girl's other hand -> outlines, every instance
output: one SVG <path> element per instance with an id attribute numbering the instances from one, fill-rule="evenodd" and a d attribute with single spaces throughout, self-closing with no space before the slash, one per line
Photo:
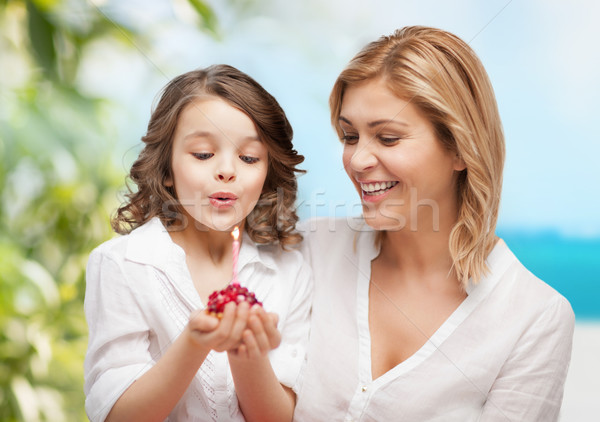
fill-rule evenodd
<path id="1" fill-rule="evenodd" d="M 281 341 L 281 335 L 277 328 L 278 315 L 274 313 L 267 313 L 262 307 L 255 305 L 250 311 L 248 318 L 248 327 L 244 330 L 242 338 L 242 343 L 237 349 L 232 351 L 234 356 L 247 359 L 255 359 L 261 357 L 266 356 L 269 351 L 278 347 Z"/>
<path id="2" fill-rule="evenodd" d="M 230 303 L 225 306 L 221 320 L 213 316 L 207 314 L 202 310 L 195 311 L 191 316 L 187 327 L 192 341 L 197 345 L 202 347 L 220 352 L 232 349 L 237 347 L 241 344 L 243 332 L 247 325 L 249 313 L 249 305 L 246 303 L 242 303 L 238 306 L 234 303 Z"/>

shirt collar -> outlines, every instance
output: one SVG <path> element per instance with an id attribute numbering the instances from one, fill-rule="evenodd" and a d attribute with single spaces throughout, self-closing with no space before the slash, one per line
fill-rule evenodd
<path id="1" fill-rule="evenodd" d="M 185 256 L 182 249 L 173 242 L 167 230 L 158 217 L 154 217 L 146 223 L 132 231 L 129 235 L 125 258 L 134 262 L 151 265 L 164 270 L 173 255 L 182 254 Z"/>
<path id="2" fill-rule="evenodd" d="M 356 234 L 355 237 L 356 250 L 365 252 L 369 261 L 371 261 L 377 257 L 380 254 L 381 242 L 376 242 L 378 232 L 370 226 L 363 220 L 359 224 L 357 228 L 358 232 L 365 232 L 362 236 L 358 236 L 359 233 Z"/>
<path id="3" fill-rule="evenodd" d="M 279 245 L 257 245 L 244 230 L 242 233 L 242 241 L 239 254 L 239 269 L 243 268 L 246 264 L 257 263 L 263 265 L 264 267 L 272 270 L 276 270 L 276 264 L 273 256 L 265 250 L 272 248 L 279 248 Z"/>
<path id="4" fill-rule="evenodd" d="M 181 247 L 173 242 L 167 230 L 158 217 L 154 217 L 146 223 L 132 231 L 129 235 L 128 244 L 125 259 L 143 264 L 151 265 L 157 268 L 164 270 L 173 259 L 180 260 L 185 257 L 185 253 Z M 249 264 L 256 263 L 272 270 L 276 270 L 276 264 L 272 254 L 266 252 L 266 248 L 279 247 L 271 245 L 256 245 L 244 230 L 239 255 L 238 270 Z"/>

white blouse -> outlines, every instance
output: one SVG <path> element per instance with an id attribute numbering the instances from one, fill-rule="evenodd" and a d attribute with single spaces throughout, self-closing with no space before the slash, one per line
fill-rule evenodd
<path id="1" fill-rule="evenodd" d="M 103 421 L 118 398 L 135 380 L 152 367 L 186 326 L 191 312 L 204 306 L 194 286 L 186 264 L 184 250 L 173 242 L 159 219 L 155 218 L 129 234 L 106 242 L 93 251 L 88 262 L 85 301 L 85 311 L 89 329 L 89 342 L 85 362 L 85 377 L 86 411 L 91 421 Z M 280 382 L 296 391 L 299 372 L 305 357 L 312 286 L 311 272 L 298 251 L 283 252 L 277 245 L 265 246 L 257 245 L 244 233 L 238 261 L 240 282 L 256 293 L 267 311 L 278 313 L 279 319 L 278 328 L 282 334 L 281 346 L 269 353 L 271 364 Z M 240 411 L 226 354 L 211 351 L 183 396 L 167 419 L 172 421 L 244 421 Z"/>
<path id="2" fill-rule="evenodd" d="M 368 297 L 372 260 L 379 255 L 372 229 L 345 219 L 331 220 L 319 219 L 307 222 L 302 230 L 306 240 L 304 253 L 312 266 L 315 285 L 309 348 L 294 417 L 294 421 L 427 421 L 462 422 L 473 421 L 550 422 L 558 419 L 571 351 L 574 320 L 572 309 L 565 298 L 527 271 L 501 239 L 486 260 L 490 271 L 478 284 L 467 288 L 468 296 L 422 347 L 413 355 L 375 380 L 371 373 L 371 349 L 368 319 L 369 311 Z"/>

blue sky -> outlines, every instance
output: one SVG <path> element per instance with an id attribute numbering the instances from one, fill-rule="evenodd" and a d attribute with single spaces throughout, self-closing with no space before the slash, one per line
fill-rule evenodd
<path id="1" fill-rule="evenodd" d="M 308 0 L 301 2 L 263 1 L 241 12 L 216 1 L 212 3 L 218 14 L 222 37 L 217 41 L 194 28 L 194 15 L 183 1 L 136 1 L 110 2 L 112 16 L 125 18 L 144 31 L 150 43 L 134 52 L 99 43 L 86 57 L 80 85 L 87 91 L 116 99 L 122 106 L 111 111 L 122 150 L 115 152 L 125 167 L 136 157 L 134 148 L 145 129 L 154 97 L 170 78 L 186 71 L 216 63 L 229 63 L 252 75 L 280 101 L 294 127 L 296 148 L 307 157 L 304 166 L 309 172 L 300 179 L 301 215 L 343 215 L 359 213 L 358 198 L 341 167 L 341 148 L 329 123 L 327 100 L 333 81 L 351 57 L 366 43 L 399 27 L 418 24 L 446 29 L 468 41 L 481 58 L 494 86 L 506 135 L 507 159 L 499 227 L 533 230 L 552 230 L 568 236 L 600 237 L 600 162 L 600 127 L 597 123 L 600 93 L 600 50 L 596 44 L 600 37 L 600 4 L 592 1 L 491 0 L 433 1 L 328 1 Z"/>

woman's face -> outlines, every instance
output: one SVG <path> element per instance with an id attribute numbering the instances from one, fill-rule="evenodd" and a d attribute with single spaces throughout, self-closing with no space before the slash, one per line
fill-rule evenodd
<path id="1" fill-rule="evenodd" d="M 268 150 L 260 139 L 253 122 L 245 113 L 216 97 L 209 97 L 191 103 L 181 112 L 174 135 L 171 160 L 173 179 L 167 182 L 175 187 L 177 198 L 188 217 L 192 217 L 201 227 L 221 231 L 230 230 L 236 225 L 240 225 L 256 204 L 261 194 L 268 170 Z"/>
<path id="2" fill-rule="evenodd" d="M 394 95 L 387 87 L 384 79 L 378 78 L 348 88 L 344 94 L 339 121 L 344 137 L 343 163 L 346 171 L 361 197 L 365 221 L 377 230 L 398 230 L 406 227 L 412 231 L 425 230 L 439 230 L 441 219 L 450 219 L 452 224 L 456 218 L 457 206 L 456 183 L 458 172 L 465 168 L 463 161 L 444 147 L 437 138 L 432 124 L 415 105 Z"/>

